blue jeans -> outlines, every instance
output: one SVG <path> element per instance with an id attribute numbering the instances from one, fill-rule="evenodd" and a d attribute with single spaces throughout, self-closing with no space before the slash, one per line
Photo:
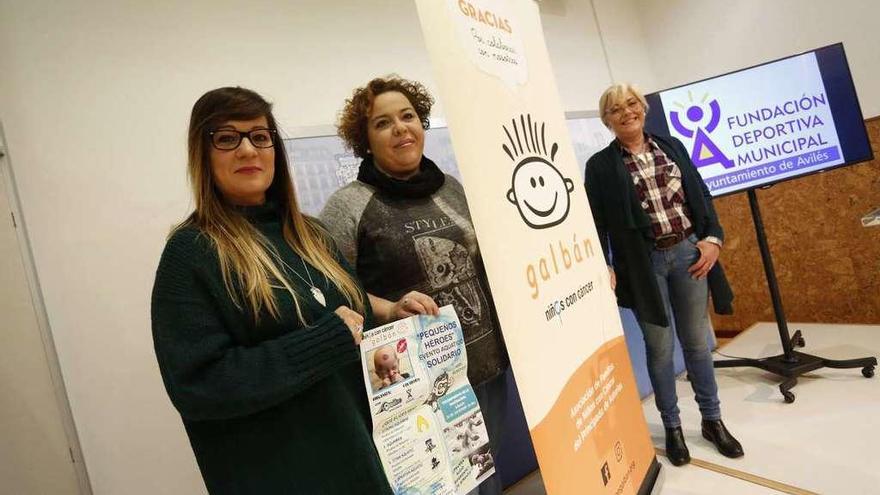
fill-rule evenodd
<path id="1" fill-rule="evenodd" d="M 499 375 L 473 388 L 481 409 L 489 437 L 490 449 L 493 459 L 497 459 L 497 455 L 499 451 L 506 413 L 507 393 L 507 369 Z M 496 472 L 467 495 L 502 495 L 503 489 L 496 465 Z"/>
<path id="2" fill-rule="evenodd" d="M 712 357 L 707 341 L 710 324 L 708 314 L 708 285 L 706 279 L 694 280 L 687 270 L 700 257 L 696 236 L 692 235 L 687 239 L 666 250 L 652 250 L 651 257 L 654 273 L 668 316 L 674 317 L 675 329 L 682 348 L 686 367 L 703 420 L 716 420 L 721 418 L 720 404 Z M 671 326 L 662 326 L 640 321 L 646 347 L 648 372 L 654 391 L 655 401 L 665 428 L 673 428 L 681 425 L 676 388 L 673 359 L 674 339 Z"/>

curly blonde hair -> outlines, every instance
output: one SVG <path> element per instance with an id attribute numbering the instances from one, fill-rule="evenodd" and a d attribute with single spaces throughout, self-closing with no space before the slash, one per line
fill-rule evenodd
<path id="1" fill-rule="evenodd" d="M 408 80 L 395 75 L 377 78 L 370 81 L 363 87 L 356 88 L 353 92 L 351 98 L 347 99 L 336 126 L 338 135 L 345 143 L 347 148 L 351 149 L 357 157 L 364 158 L 369 154 L 369 144 L 367 132 L 367 123 L 371 107 L 376 97 L 383 93 L 395 91 L 401 93 L 409 100 L 420 120 L 424 129 L 428 129 L 430 113 L 434 100 L 424 85 L 416 81 Z"/>

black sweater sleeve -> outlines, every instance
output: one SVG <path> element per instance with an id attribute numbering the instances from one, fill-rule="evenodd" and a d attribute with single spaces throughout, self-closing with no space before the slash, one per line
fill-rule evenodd
<path id="1" fill-rule="evenodd" d="M 592 214 L 606 264 L 610 266 L 610 261 L 608 235 L 604 211 L 600 196 L 600 187 L 597 170 L 599 158 L 595 155 L 586 163 L 585 174 L 585 187 Z"/>
<path id="2" fill-rule="evenodd" d="M 225 419 L 249 415 L 281 403 L 339 370 L 341 366 L 358 361 L 358 352 L 348 328 L 335 313 L 328 313 L 307 327 L 296 328 L 279 336 L 249 346 L 239 345 L 221 315 L 222 310 L 237 310 L 226 292 L 216 267 L 216 255 L 204 246 L 207 242 L 192 232 L 180 231 L 168 242 L 158 268 L 152 298 L 152 325 L 155 350 L 163 380 L 173 403 L 184 418 L 191 420 Z"/>

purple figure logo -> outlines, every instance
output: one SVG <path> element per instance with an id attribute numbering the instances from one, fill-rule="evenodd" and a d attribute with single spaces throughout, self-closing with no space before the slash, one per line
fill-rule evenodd
<path id="1" fill-rule="evenodd" d="M 720 107 L 717 99 L 711 101 L 708 105 L 710 110 L 709 121 L 705 128 L 700 125 L 705 116 L 703 108 L 698 104 L 692 104 L 686 111 L 688 126 L 682 123 L 678 111 L 671 111 L 669 115 L 673 126 L 677 132 L 685 137 L 694 139 L 691 159 L 697 168 L 719 163 L 725 168 L 730 168 L 734 166 L 734 162 L 727 157 L 707 135 L 715 130 L 720 120 Z M 693 125 L 695 129 L 688 128 Z"/>

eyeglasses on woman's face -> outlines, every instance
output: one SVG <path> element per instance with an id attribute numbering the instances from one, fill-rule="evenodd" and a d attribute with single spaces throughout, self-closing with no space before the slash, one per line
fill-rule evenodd
<path id="1" fill-rule="evenodd" d="M 233 129 L 217 129 L 209 131 L 212 145 L 216 149 L 225 151 L 234 150 L 238 148 L 244 138 L 248 139 L 252 146 L 256 148 L 272 148 L 274 145 L 274 139 L 276 135 L 276 130 L 267 128 L 260 128 L 247 131 L 240 131 Z"/>
<path id="2" fill-rule="evenodd" d="M 630 97 L 623 105 L 617 104 L 606 110 L 606 114 L 612 115 L 613 117 L 618 118 L 622 116 L 626 110 L 630 110 L 631 112 L 636 113 L 642 108 L 642 104 L 640 100 L 634 97 Z"/>

